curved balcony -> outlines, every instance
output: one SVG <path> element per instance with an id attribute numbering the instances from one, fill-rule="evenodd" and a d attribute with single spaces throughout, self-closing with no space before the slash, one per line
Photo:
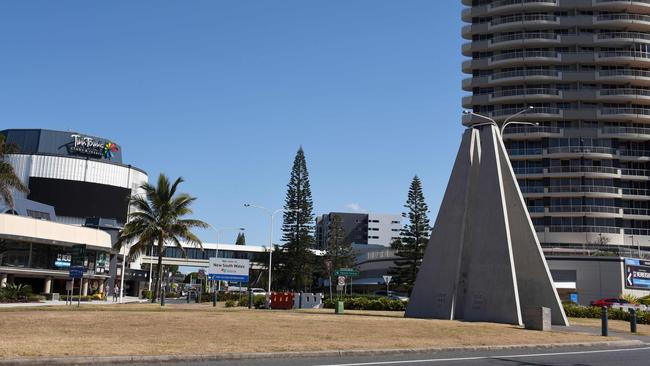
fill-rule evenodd
<path id="1" fill-rule="evenodd" d="M 605 117 L 609 119 L 621 119 L 625 120 L 632 119 L 645 119 L 650 120 L 650 108 L 627 107 L 619 108 L 602 108 L 597 110 L 597 117 Z"/>
<path id="2" fill-rule="evenodd" d="M 623 214 L 627 215 L 640 216 L 650 216 L 650 209 L 638 208 L 623 208 Z"/>
<path id="3" fill-rule="evenodd" d="M 635 140 L 641 141 L 650 140 L 650 128 L 626 127 L 605 127 L 599 133 L 599 137 L 618 138 L 618 139 Z"/>
<path id="4" fill-rule="evenodd" d="M 536 9 L 543 10 L 547 10 L 552 7 L 556 7 L 558 4 L 558 0 L 497 0 L 487 5 L 488 12 L 492 12 L 511 11 L 514 9 L 518 9 L 527 10 L 531 11 Z"/>
<path id="5" fill-rule="evenodd" d="M 595 61 L 599 62 L 614 63 L 619 63 L 627 65 L 637 65 L 642 66 L 647 65 L 650 61 L 650 53 L 631 50 L 618 50 L 614 51 L 603 51 L 596 53 Z"/>
<path id="6" fill-rule="evenodd" d="M 617 102 L 621 102 L 622 101 L 627 102 L 650 103 L 650 89 L 626 88 L 615 88 L 613 89 L 599 89 L 596 93 L 596 98 L 601 100 L 605 100 Z"/>
<path id="7" fill-rule="evenodd" d="M 596 79 L 601 81 L 616 82 L 626 82 L 635 81 L 635 84 L 650 85 L 650 71 L 630 69 L 616 69 L 612 70 L 599 70 L 596 76 Z"/>
<path id="8" fill-rule="evenodd" d="M 525 99 L 562 99 L 562 93 L 559 89 L 541 88 L 527 88 L 525 89 L 519 89 L 503 90 L 495 92 L 489 94 L 489 102 L 512 100 Z"/>
<path id="9" fill-rule="evenodd" d="M 622 149 L 618 149 L 618 157 L 620 160 L 633 161 L 650 161 L 650 150 L 638 150 Z"/>
<path id="10" fill-rule="evenodd" d="M 646 189 L 634 188 L 622 188 L 622 192 L 623 198 L 633 199 L 640 200 L 638 199 L 650 200 L 650 190 Z"/>
<path id="11" fill-rule="evenodd" d="M 543 62 L 558 62 L 562 59 L 560 53 L 553 51 L 515 51 L 492 56 L 488 58 L 488 66 L 496 65 L 508 63 L 516 63 L 528 61 Z"/>
<path id="12" fill-rule="evenodd" d="M 619 169 L 613 167 L 595 166 L 553 166 L 545 168 L 545 169 L 548 176 L 568 177 L 577 176 L 588 176 L 610 178 L 619 178 L 621 175 Z"/>
<path id="13" fill-rule="evenodd" d="M 542 167 L 513 167 L 513 172 L 518 176 L 539 176 L 541 177 L 544 173 L 544 168 Z"/>
<path id="14" fill-rule="evenodd" d="M 523 32 L 521 33 L 509 34 L 496 36 L 489 40 L 488 41 L 488 46 L 492 46 L 505 44 L 509 45 L 516 44 L 525 44 L 529 45 L 535 41 L 541 41 L 546 43 L 550 41 L 556 43 L 560 42 L 560 37 L 558 34 L 546 32 Z"/>
<path id="15" fill-rule="evenodd" d="M 545 155 L 550 156 L 557 158 L 567 157 L 586 156 L 598 158 L 613 158 L 616 153 L 616 149 L 610 147 L 588 146 L 565 146 L 561 147 L 551 147 L 547 149 Z"/>
<path id="16" fill-rule="evenodd" d="M 503 132 L 503 139 L 506 140 L 527 139 L 549 137 L 562 137 L 564 134 L 561 128 L 542 126 L 521 126 L 511 125 L 506 128 Z"/>
<path id="17" fill-rule="evenodd" d="M 574 226 L 576 225 L 563 226 L 557 225 L 559 226 L 550 225 L 552 226 L 548 226 L 549 232 L 556 232 L 579 233 L 599 233 L 606 234 L 604 233 L 616 234 L 620 234 L 622 229 L 617 227 L 599 226 Z"/>
<path id="18" fill-rule="evenodd" d="M 548 196 L 561 197 L 574 197 L 578 195 L 593 197 L 616 198 L 622 197 L 618 187 L 604 186 L 582 185 L 576 186 L 550 186 L 546 189 Z"/>
<path id="19" fill-rule="evenodd" d="M 594 43 L 604 45 L 617 45 L 626 44 L 634 42 L 639 43 L 650 43 L 650 34 L 646 33 L 638 32 L 603 32 L 594 35 Z"/>
<path id="20" fill-rule="evenodd" d="M 512 149 L 507 149 L 508 156 L 512 159 L 514 159 L 517 157 L 529 157 L 540 156 L 544 153 L 542 148 L 514 148 Z"/>
<path id="21" fill-rule="evenodd" d="M 626 13 L 614 13 L 612 14 L 602 14 L 594 17 L 593 22 L 594 26 L 616 26 L 625 27 L 625 29 L 644 30 L 650 25 L 650 16 L 646 15 Z"/>
<path id="22" fill-rule="evenodd" d="M 517 27 L 525 26 L 554 25 L 560 25 L 559 17 L 551 14 L 520 14 L 516 15 L 506 16 L 494 19 L 488 22 L 488 30 L 497 30 L 512 26 Z"/>
<path id="23" fill-rule="evenodd" d="M 607 10 L 626 10 L 632 12 L 639 11 L 646 12 L 650 11 L 650 2 L 647 0 L 593 0 L 593 6 L 600 8 L 607 8 Z"/>
<path id="24" fill-rule="evenodd" d="M 642 169 L 620 168 L 621 173 L 622 177 L 627 180 L 646 180 L 650 179 L 650 170 Z"/>
<path id="25" fill-rule="evenodd" d="M 566 213 L 583 215 L 584 214 L 606 214 L 604 215 L 587 215 L 590 216 L 605 216 L 609 217 L 621 215 L 621 210 L 619 207 L 607 206 L 581 205 L 568 205 L 564 206 L 548 206 L 548 213 L 561 213 L 566 214 Z"/>

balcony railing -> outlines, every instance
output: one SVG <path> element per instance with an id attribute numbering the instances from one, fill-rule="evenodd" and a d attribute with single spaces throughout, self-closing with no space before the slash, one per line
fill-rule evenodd
<path id="1" fill-rule="evenodd" d="M 541 32 L 528 32 L 526 33 L 520 33 L 504 35 L 498 36 L 491 39 L 491 43 L 494 44 L 504 42 L 520 40 L 544 39 L 547 40 L 558 40 L 559 36 L 555 33 Z"/>
<path id="2" fill-rule="evenodd" d="M 650 52 L 645 52 L 629 50 L 619 50 L 617 51 L 602 51 L 598 53 L 598 57 L 603 58 L 609 58 L 628 57 L 635 58 L 650 59 Z"/>
<path id="3" fill-rule="evenodd" d="M 503 72 L 496 73 L 490 76 L 492 80 L 495 80 L 507 78 L 518 77 L 539 76 L 558 77 L 560 76 L 560 72 L 556 70 L 547 70 L 541 69 L 539 70 L 519 70 Z"/>
<path id="4" fill-rule="evenodd" d="M 624 234 L 631 235 L 635 235 L 646 236 L 650 235 L 650 229 L 630 228 L 625 228 L 624 230 Z"/>
<path id="5" fill-rule="evenodd" d="M 618 188 L 609 186 L 604 186 L 582 185 L 578 185 L 574 186 L 548 186 L 548 193 L 603 193 L 618 194 Z"/>
<path id="6" fill-rule="evenodd" d="M 650 6 L 650 0 L 595 0 L 596 5 L 597 4 L 604 3 L 636 3 L 649 4 Z"/>
<path id="7" fill-rule="evenodd" d="M 524 4 L 531 4 L 535 3 L 544 4 L 548 4 L 550 5 L 557 4 L 557 0 L 500 0 L 496 1 L 493 1 L 490 5 L 491 8 L 496 8 L 506 6 Z"/>
<path id="8" fill-rule="evenodd" d="M 606 206 L 579 205 L 568 205 L 564 206 L 549 206 L 549 212 L 566 213 L 574 213 L 578 212 L 591 213 L 608 213 L 617 214 L 621 211 L 618 207 Z"/>
<path id="9" fill-rule="evenodd" d="M 527 208 L 530 213 L 544 213 L 544 206 L 528 206 Z"/>
<path id="10" fill-rule="evenodd" d="M 504 53 L 490 57 L 491 62 L 520 58 L 542 58 L 540 57 L 549 58 L 558 58 L 560 54 L 554 51 L 518 51 L 516 52 L 512 52 Z"/>
<path id="11" fill-rule="evenodd" d="M 511 134 L 519 134 L 542 133 L 546 133 L 559 134 L 563 131 L 561 129 L 556 127 L 538 126 L 525 127 L 517 126 L 508 127 L 503 131 L 504 135 Z"/>
<path id="12" fill-rule="evenodd" d="M 593 173 L 614 174 L 618 174 L 618 169 L 613 167 L 593 166 L 553 166 L 547 168 L 549 173 Z"/>
<path id="13" fill-rule="evenodd" d="M 650 176 L 650 170 L 642 169 L 634 169 L 623 168 L 621 169 L 621 173 L 622 175 L 633 176 Z"/>
<path id="14" fill-rule="evenodd" d="M 490 21 L 490 25 L 493 26 L 510 23 L 529 22 L 545 21 L 549 22 L 553 22 L 557 21 L 557 17 L 553 15 L 529 14 L 524 15 L 520 15 L 508 16 L 495 19 Z"/>
<path id="15" fill-rule="evenodd" d="M 622 39 L 637 39 L 650 40 L 650 34 L 639 32 L 607 32 L 603 33 L 596 34 L 596 40 Z"/>
<path id="16" fill-rule="evenodd" d="M 513 167 L 513 170 L 515 174 L 543 174 L 543 167 Z"/>
<path id="17" fill-rule="evenodd" d="M 623 208 L 623 213 L 627 215 L 650 216 L 650 209 L 640 208 Z"/>
<path id="18" fill-rule="evenodd" d="M 645 77 L 650 78 L 650 71 L 641 70 L 627 69 L 614 69 L 612 70 L 602 70 L 598 72 L 599 77 L 612 76 L 624 76 Z"/>
<path id="19" fill-rule="evenodd" d="M 516 148 L 514 149 L 508 149 L 507 151 L 510 156 L 533 155 L 540 155 L 544 152 L 542 148 Z"/>
<path id="20" fill-rule="evenodd" d="M 603 108 L 599 110 L 601 115 L 614 115 L 627 114 L 646 115 L 650 116 L 650 108 Z"/>
<path id="21" fill-rule="evenodd" d="M 605 21 L 624 20 L 637 21 L 650 22 L 650 16 L 637 14 L 621 13 L 617 13 L 613 14 L 609 14 L 599 15 L 596 18 L 597 21 Z"/>
<path id="22" fill-rule="evenodd" d="M 517 89 L 503 90 L 496 92 L 490 94 L 492 98 L 496 98 L 514 96 L 542 95 L 556 96 L 560 96 L 560 90 L 556 89 L 544 88 L 528 88 L 524 89 Z"/>
<path id="23" fill-rule="evenodd" d="M 599 226 L 576 226 L 572 225 L 560 226 L 555 226 L 551 225 L 553 226 L 549 226 L 549 232 L 567 232 L 582 233 L 586 232 L 593 233 L 620 233 L 621 229 L 617 227 Z"/>
<path id="24" fill-rule="evenodd" d="M 560 108 L 542 107 L 537 107 L 528 113 L 528 115 L 535 114 L 548 114 L 559 115 L 560 113 Z M 510 108 L 506 109 L 497 110 L 492 112 L 492 116 L 507 116 L 512 115 L 521 111 L 521 108 Z"/>
<path id="25" fill-rule="evenodd" d="M 544 193 L 544 187 L 542 186 L 520 186 L 520 189 L 522 193 Z"/>
<path id="26" fill-rule="evenodd" d="M 598 90 L 598 95 L 601 96 L 639 96 L 650 97 L 650 90 L 646 89 L 630 88 L 615 88 L 611 89 L 602 89 Z"/>
<path id="27" fill-rule="evenodd" d="M 619 155 L 624 156 L 645 157 L 650 157 L 650 150 L 634 150 L 620 149 L 619 151 Z"/>
<path id="28" fill-rule="evenodd" d="M 607 134 L 633 134 L 646 135 L 650 135 L 650 128 L 627 127 L 607 127 L 603 129 L 603 132 Z"/>
<path id="29" fill-rule="evenodd" d="M 608 147 L 583 146 L 582 146 L 567 146 L 563 147 L 556 147 L 548 148 L 547 150 L 549 154 L 560 153 L 592 153 L 611 154 L 615 154 L 616 149 Z"/>
<path id="30" fill-rule="evenodd" d="M 648 196 L 650 192 L 650 190 L 646 189 L 634 188 L 622 188 L 622 194 L 625 195 L 644 196 Z"/>

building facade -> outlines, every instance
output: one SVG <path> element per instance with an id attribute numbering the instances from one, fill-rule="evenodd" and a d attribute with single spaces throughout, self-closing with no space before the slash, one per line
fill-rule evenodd
<path id="1" fill-rule="evenodd" d="M 141 193 L 139 187 L 149 179 L 145 172 L 130 165 L 123 164 L 121 147 L 108 139 L 85 135 L 80 133 L 37 129 L 11 129 L 0 131 L 7 143 L 15 145 L 18 151 L 4 157 L 13 167 L 16 174 L 24 185 L 29 188 L 29 193 L 14 192 L 15 204 L 12 208 L 0 201 L 0 286 L 15 283 L 30 285 L 35 293 L 65 293 L 71 262 L 71 254 L 73 245 L 86 245 L 85 271 L 83 281 L 74 291 L 81 294 L 108 293 L 112 291 L 119 256 L 112 249 L 119 231 L 126 221 L 128 213 L 128 198 L 132 195 Z"/>
<path id="2" fill-rule="evenodd" d="M 463 107 L 502 123 L 510 116 L 530 106 L 535 108 L 516 117 L 517 121 L 538 122 L 539 126 L 511 126 L 505 129 L 503 138 L 540 241 L 544 247 L 590 250 L 596 248 L 626 255 L 625 251 L 641 252 L 650 245 L 650 6 L 646 1 L 593 0 L 463 0 L 462 20 L 467 23 L 461 33 L 467 41 L 462 47 L 462 54 L 468 58 L 462 65 L 462 71 L 470 76 L 463 80 L 462 89 L 471 94 L 463 97 Z M 484 118 L 474 115 L 464 115 L 464 125 L 486 122 Z"/>
<path id="3" fill-rule="evenodd" d="M 19 153 L 6 155 L 5 159 L 13 166 L 17 176 L 30 190 L 29 194 L 15 192 L 16 199 L 26 199 L 55 207 L 56 216 L 55 221 L 74 225 L 84 225 L 86 218 L 95 217 L 114 219 L 120 224 L 124 224 L 128 213 L 127 200 L 131 194 L 141 193 L 139 187 L 149 179 L 143 170 L 122 163 L 122 148 L 108 139 L 85 135 L 80 133 L 37 129 L 8 129 L 0 132 L 4 135 L 7 143 L 16 145 Z M 33 215 L 41 214 L 37 210 Z M 9 210 L 6 206 L 2 212 Z"/>
<path id="4" fill-rule="evenodd" d="M 329 238 L 333 217 L 338 216 L 341 220 L 341 224 L 344 234 L 344 243 L 349 244 L 363 244 L 378 245 L 388 247 L 394 239 L 398 238 L 401 230 L 401 215 L 392 214 L 359 213 L 329 212 L 331 213 L 321 215 L 316 218 L 316 241 L 319 249 L 326 249 Z"/>

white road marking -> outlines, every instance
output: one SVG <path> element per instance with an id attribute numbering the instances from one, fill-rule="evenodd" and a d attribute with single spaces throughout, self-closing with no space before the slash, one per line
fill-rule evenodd
<path id="1" fill-rule="evenodd" d="M 461 357 L 457 358 L 425 359 L 408 360 L 398 361 L 383 361 L 377 362 L 355 363 L 340 364 L 318 365 L 319 366 L 361 366 L 384 365 L 391 365 L 406 364 L 442 362 L 465 361 L 502 358 L 524 358 L 548 356 L 575 355 L 578 354 L 590 354 L 616 352 L 624 352 L 646 350 L 650 350 L 650 347 L 642 347 L 638 348 L 617 349 L 605 350 L 581 351 L 548 353 L 528 354 L 514 355 L 492 356 Z"/>

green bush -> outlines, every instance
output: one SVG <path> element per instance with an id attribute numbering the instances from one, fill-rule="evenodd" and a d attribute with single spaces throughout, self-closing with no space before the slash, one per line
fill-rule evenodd
<path id="1" fill-rule="evenodd" d="M 343 296 L 340 300 L 335 298 L 331 299 L 329 298 L 324 300 L 324 307 L 334 309 L 337 301 L 343 301 L 345 309 L 356 310 L 364 310 L 387 311 L 404 311 L 406 308 L 407 302 L 391 299 L 385 297 L 369 296 Z"/>
<path id="2" fill-rule="evenodd" d="M 145 299 L 151 300 L 153 296 L 153 292 L 149 290 L 145 289 L 146 290 L 142 290 L 141 295 L 142 298 Z"/>
<path id="3" fill-rule="evenodd" d="M 266 299 L 267 298 L 263 295 L 257 295 L 253 297 L 253 305 L 256 309 L 260 309 L 265 307 Z M 248 295 L 242 297 L 241 301 L 239 301 L 239 306 L 246 307 L 248 307 L 248 303 L 249 299 Z"/>
<path id="4" fill-rule="evenodd" d="M 650 295 L 643 297 L 639 299 L 639 302 L 644 305 L 649 306 L 650 306 Z"/>
<path id="5" fill-rule="evenodd" d="M 567 317 L 584 318 L 595 318 L 599 319 L 602 311 L 600 307 L 582 306 L 571 303 L 564 303 L 564 309 Z M 608 311 L 608 319 L 615 320 L 630 321 L 630 313 L 622 309 L 616 309 L 610 308 Z M 637 323 L 642 324 L 650 324 L 650 312 L 644 311 L 637 311 Z"/>
<path id="6" fill-rule="evenodd" d="M 46 297 L 42 295 L 31 294 L 27 296 L 27 301 L 32 302 L 38 302 L 46 300 Z"/>
<path id="7" fill-rule="evenodd" d="M 31 286 L 19 284 L 11 283 L 4 288 L 0 289 L 0 301 L 7 302 L 13 302 L 28 301 L 28 297 L 32 294 L 32 290 Z"/>
<path id="8" fill-rule="evenodd" d="M 225 303 L 225 307 L 228 308 L 234 307 L 237 306 L 237 302 L 234 300 L 227 300 Z"/>
<path id="9" fill-rule="evenodd" d="M 165 296 L 167 298 L 179 298 L 180 296 L 180 294 L 175 292 L 171 292 L 167 293 L 166 291 Z"/>

